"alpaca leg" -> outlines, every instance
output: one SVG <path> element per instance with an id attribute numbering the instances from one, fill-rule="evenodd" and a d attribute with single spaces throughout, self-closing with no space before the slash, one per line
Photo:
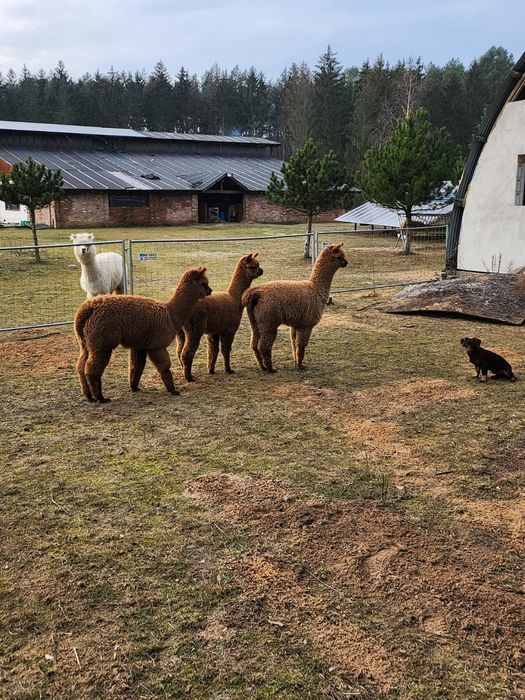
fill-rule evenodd
<path id="1" fill-rule="evenodd" d="M 225 369 L 226 373 L 231 374 L 235 372 L 231 367 L 230 361 L 231 357 L 231 350 L 235 334 L 230 334 L 221 335 L 221 351 L 223 356 Z"/>
<path id="2" fill-rule="evenodd" d="M 208 370 L 209 374 L 215 374 L 215 367 L 219 351 L 219 342 L 220 338 L 219 334 L 207 334 L 207 360 Z"/>
<path id="3" fill-rule="evenodd" d="M 176 349 L 177 355 L 179 362 L 181 369 L 183 366 L 182 358 L 182 354 L 186 338 L 184 330 L 177 331 L 176 338 Z"/>
<path id="4" fill-rule="evenodd" d="M 140 391 L 139 383 L 144 369 L 147 357 L 147 351 L 142 349 L 130 349 L 129 358 L 129 387 L 131 391 L 136 392 Z"/>
<path id="5" fill-rule="evenodd" d="M 88 401 L 92 402 L 94 400 L 85 375 L 85 365 L 88 358 L 88 352 L 86 348 L 81 350 L 79 358 L 76 367 L 82 392 Z"/>
<path id="6" fill-rule="evenodd" d="M 198 349 L 201 336 L 197 334 L 197 335 L 186 333 L 184 346 L 181 353 L 181 363 L 183 368 L 186 381 L 191 382 L 196 381 L 192 373 L 192 365 L 194 357 Z"/>
<path id="7" fill-rule="evenodd" d="M 272 361 L 272 348 L 277 335 L 277 328 L 269 328 L 262 330 L 258 344 L 258 350 L 262 359 L 263 369 L 269 373 L 274 373 L 277 371 L 273 368 Z"/>
<path id="8" fill-rule="evenodd" d="M 296 344 L 295 367 L 300 370 L 305 369 L 303 363 L 304 356 L 306 347 L 307 347 L 311 334 L 313 328 L 301 328 L 297 329 L 296 338 Z"/>
<path id="9" fill-rule="evenodd" d="M 98 350 L 94 352 L 90 352 L 85 364 L 85 376 L 93 399 L 102 403 L 110 401 L 102 393 L 101 377 L 111 358 L 112 353 L 112 349 L 105 349 L 103 350 Z"/>
<path id="10" fill-rule="evenodd" d="M 171 360 L 168 352 L 166 348 L 162 348 L 160 349 L 148 351 L 148 356 L 157 369 L 167 391 L 173 395 L 178 395 L 179 393 L 174 384 L 172 373 L 170 369 L 171 365 Z"/>
<path id="11" fill-rule="evenodd" d="M 259 350 L 260 333 L 257 325 L 252 321 L 252 326 L 251 347 L 254 354 L 257 362 L 261 370 L 265 371 L 265 367 Z"/>
<path id="12" fill-rule="evenodd" d="M 295 365 L 297 364 L 296 343 L 297 330 L 293 327 L 290 327 L 290 338 L 294 363 Z"/>

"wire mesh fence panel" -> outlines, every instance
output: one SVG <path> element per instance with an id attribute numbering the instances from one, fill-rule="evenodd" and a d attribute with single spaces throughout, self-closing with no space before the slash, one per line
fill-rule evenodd
<path id="1" fill-rule="evenodd" d="M 81 266 L 75 257 L 72 243 L 60 244 L 38 245 L 40 263 L 36 259 L 34 246 L 0 246 L 0 331 L 63 324 L 71 322 L 78 307 L 86 298 L 86 292 L 80 287 Z M 118 253 L 122 262 L 124 247 L 122 241 L 96 241 L 97 253 Z M 108 274 L 106 265 L 110 264 L 103 255 L 102 261 L 97 259 L 99 273 Z"/>
<path id="2" fill-rule="evenodd" d="M 223 290 L 227 289 L 231 276 L 240 257 L 251 252 L 258 252 L 260 264 L 264 271 L 261 282 L 279 279 L 306 279 L 311 272 L 311 262 L 303 259 L 304 234 L 289 234 L 280 236 L 248 237 L 236 238 L 149 240 L 133 240 L 129 242 L 130 264 L 130 287 L 134 294 L 144 295 L 159 299 L 165 299 L 169 297 L 183 272 L 190 267 L 206 266 L 211 287 L 215 290 Z"/>
<path id="3" fill-rule="evenodd" d="M 289 234 L 227 237 L 95 241 L 98 253 L 118 253 L 122 262 L 124 288 L 129 292 L 162 300 L 170 297 L 183 272 L 190 267 L 206 266 L 212 289 L 226 290 L 239 257 L 258 250 L 260 263 L 265 272 L 260 281 L 306 279 L 310 274 L 312 262 L 303 258 L 305 233 Z M 75 242 L 39 245 L 41 263 L 35 259 L 35 247 L 26 245 L 6 245 L 3 239 L 0 248 L 0 331 L 64 324 L 72 321 L 75 311 L 87 296 L 80 285 L 82 269 L 74 254 Z M 339 271 L 331 291 L 349 291 L 382 286 L 403 285 L 432 278 L 444 268 L 445 227 L 425 227 L 418 229 L 384 229 L 321 231 L 312 235 L 311 239 L 314 256 L 326 245 L 344 240 L 349 266 Z M 411 238 L 411 255 L 403 255 L 404 236 L 408 233 Z M 103 264 L 103 258 L 97 258 L 99 265 Z"/>
<path id="4" fill-rule="evenodd" d="M 400 286 L 434 278 L 444 269 L 446 226 L 406 229 L 372 229 L 352 231 L 345 230 L 323 231 L 316 234 L 318 252 L 331 243 L 344 242 L 349 265 L 340 271 L 334 279 L 332 291 L 353 290 L 383 286 Z M 404 254 L 405 236 L 410 236 L 410 255 Z"/>

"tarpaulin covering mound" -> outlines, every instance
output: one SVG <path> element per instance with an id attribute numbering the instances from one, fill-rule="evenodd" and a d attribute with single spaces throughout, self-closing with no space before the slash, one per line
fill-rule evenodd
<path id="1" fill-rule="evenodd" d="M 525 320 L 525 275 L 521 274 L 492 274 L 460 277 L 408 286 L 391 300 L 382 305 L 381 310 L 388 313 L 451 313 L 497 321 L 520 326 Z"/>

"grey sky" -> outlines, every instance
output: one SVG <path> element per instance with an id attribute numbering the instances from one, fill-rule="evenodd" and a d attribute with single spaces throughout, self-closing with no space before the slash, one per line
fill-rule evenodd
<path id="1" fill-rule="evenodd" d="M 430 4 L 420 0 L 302 0 L 298 3 L 291 0 L 195 0 L 191 3 L 179 0 L 91 0 L 0 0 L 0 70 L 4 73 L 11 67 L 18 73 L 24 64 L 34 73 L 41 68 L 52 70 L 61 58 L 74 79 L 87 72 L 115 70 L 145 70 L 149 73 L 158 60 L 162 60 L 172 75 L 182 66 L 199 76 L 216 62 L 223 68 L 230 69 L 237 64 L 242 68 L 254 66 L 275 79 L 287 65 L 304 61 L 313 67 L 329 43 L 336 52 L 339 60 L 345 67 L 361 64 L 366 58 L 374 59 L 380 53 L 390 62 L 420 55 L 425 65 L 432 61 L 441 66 L 453 57 L 467 65 L 493 45 L 502 46 L 518 58 L 525 49 L 523 34 L 525 7 L 522 0 L 439 0 Z"/>

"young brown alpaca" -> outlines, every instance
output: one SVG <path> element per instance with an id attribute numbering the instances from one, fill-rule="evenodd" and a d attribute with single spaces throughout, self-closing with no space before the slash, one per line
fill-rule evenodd
<path id="1" fill-rule="evenodd" d="M 120 345 L 130 349 L 129 362 L 129 388 L 133 391 L 138 391 L 147 356 L 154 363 L 167 391 L 174 395 L 178 394 L 170 368 L 171 362 L 167 349 L 191 313 L 196 302 L 212 292 L 205 273 L 206 268 L 202 267 L 185 271 L 171 298 L 166 302 L 159 302 L 148 298 L 129 295 L 108 295 L 96 297 L 83 303 L 76 312 L 74 324 L 75 333 L 80 347 L 80 355 L 76 366 L 82 392 L 89 401 L 99 401 L 103 403 L 109 401 L 102 393 L 101 378 L 115 348 Z"/>
<path id="2" fill-rule="evenodd" d="M 233 373 L 230 362 L 231 346 L 240 324 L 243 310 L 241 296 L 250 286 L 253 280 L 262 275 L 263 271 L 257 259 L 258 253 L 251 253 L 239 259 L 226 292 L 217 292 L 197 302 L 191 315 L 177 335 L 177 353 L 187 382 L 195 381 L 192 372 L 192 363 L 203 334 L 207 333 L 207 361 L 209 374 L 214 374 L 220 343 L 226 372 Z"/>
<path id="3" fill-rule="evenodd" d="M 293 281 L 273 282 L 261 285 L 244 293 L 241 301 L 246 307 L 252 330 L 251 346 L 261 370 L 271 373 L 275 372 L 272 363 L 272 347 L 277 335 L 277 329 L 282 324 L 290 326 L 290 335 L 294 361 L 296 369 L 304 369 L 303 362 L 304 354 L 313 328 L 320 320 L 329 297 L 330 286 L 335 272 L 348 264 L 341 244 L 330 245 L 323 249 L 317 260 L 308 280 L 297 282 Z"/>

